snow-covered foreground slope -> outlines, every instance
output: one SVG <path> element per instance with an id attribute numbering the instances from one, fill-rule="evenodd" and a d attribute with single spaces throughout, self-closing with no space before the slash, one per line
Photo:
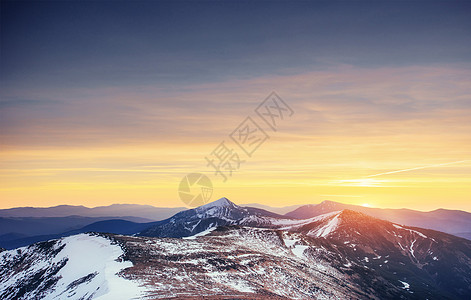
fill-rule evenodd
<path id="1" fill-rule="evenodd" d="M 128 299 L 139 298 L 142 291 L 137 282 L 125 279 L 117 274 L 122 270 L 131 267 L 132 263 L 121 259 L 124 253 L 120 246 L 103 237 L 86 234 L 80 234 L 58 240 L 40 243 L 34 245 L 0 253 L 0 299 L 7 299 Z"/>

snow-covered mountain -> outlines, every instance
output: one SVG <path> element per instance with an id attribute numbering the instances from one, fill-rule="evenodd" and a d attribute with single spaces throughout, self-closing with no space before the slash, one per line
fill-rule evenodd
<path id="1" fill-rule="evenodd" d="M 337 211 L 302 220 L 283 217 L 263 210 L 240 207 L 223 198 L 212 203 L 180 213 L 135 236 L 107 234 L 81 234 L 0 253 L 0 299 L 90 299 L 99 297 L 103 299 L 218 298 L 293 299 L 471 299 L 471 241 L 433 230 L 405 226 L 371 217 L 351 210 Z"/>
<path id="2" fill-rule="evenodd" d="M 230 225 L 242 225 L 256 227 L 270 227 L 279 220 L 295 220 L 294 218 L 290 218 L 283 216 L 261 209 L 249 207 L 242 207 L 235 204 L 226 198 L 222 198 L 218 200 L 196 208 L 180 212 L 168 219 L 159 222 L 145 230 L 141 231 L 139 235 L 157 237 L 184 237 L 191 236 L 214 227 Z"/>

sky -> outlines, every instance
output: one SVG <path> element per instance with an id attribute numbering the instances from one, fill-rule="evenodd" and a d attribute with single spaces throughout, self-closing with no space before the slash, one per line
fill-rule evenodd
<path id="1" fill-rule="evenodd" d="M 91 207 L 116 203 L 130 203 L 172 207 L 184 206 L 178 192 L 180 181 L 189 173 L 204 173 L 213 183 L 212 201 L 225 196 L 236 203 L 258 203 L 275 206 L 316 203 L 326 200 L 385 208 L 409 208 L 427 211 L 439 208 L 471 210 L 471 2 L 463 1 L 325 1 L 259 1 L 132 1 L 1 1 L 0 104 L 0 208 L 23 206 L 85 205 Z M 268 137 L 250 157 L 229 137 L 248 116 L 254 121 Z M 276 132 L 254 111 L 274 90 L 294 112 L 277 123 Z M 223 141 L 243 161 L 226 180 L 211 167 L 206 160 Z"/>

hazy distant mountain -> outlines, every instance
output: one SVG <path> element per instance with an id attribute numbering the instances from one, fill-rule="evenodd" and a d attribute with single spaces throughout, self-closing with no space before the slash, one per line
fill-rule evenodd
<path id="1" fill-rule="evenodd" d="M 113 217 L 130 216 L 143 218 L 154 221 L 165 219 L 175 214 L 180 211 L 187 209 L 180 206 L 176 208 L 156 207 L 148 205 L 124 204 L 114 204 L 109 206 L 103 206 L 91 208 L 80 206 L 61 205 L 53 207 L 44 208 L 28 207 L 22 207 L 0 210 L 0 217 L 63 217 L 75 215 L 75 216 L 94 217 Z"/>
<path id="2" fill-rule="evenodd" d="M 24 248 L 0 253 L 0 299 L 68 298 L 75 299 L 87 299 L 105 295 L 110 299 L 191 298 L 284 299 L 288 298 L 319 299 L 471 299 L 471 241 L 436 231 L 399 225 L 349 210 L 334 212 L 303 220 L 290 219 L 243 209 L 222 198 L 214 203 L 189 211 L 176 221 L 181 225 L 185 215 L 189 221 L 198 216 L 202 220 L 214 217 L 235 219 L 238 214 L 241 219 L 252 219 L 251 227 L 236 225 L 215 227 L 186 238 L 161 238 L 129 236 L 79 234 L 63 239 L 40 243 Z M 270 222 L 278 229 L 266 228 Z M 262 220 L 260 229 L 256 225 L 256 220 Z"/>
<path id="3" fill-rule="evenodd" d="M 239 206 L 246 207 L 251 207 L 263 209 L 268 211 L 283 215 L 296 209 L 304 205 L 295 205 L 280 207 L 274 207 L 266 205 L 255 203 L 251 203 L 249 204 L 242 204 Z"/>
<path id="4" fill-rule="evenodd" d="M 457 210 L 452 210 L 440 209 L 428 212 L 423 212 L 407 209 L 387 209 L 373 208 L 346 204 L 330 201 L 325 201 L 319 204 L 312 204 L 302 206 L 288 213 L 284 216 L 302 219 L 309 218 L 331 212 L 347 209 L 359 212 L 378 218 L 405 225 L 432 229 L 468 238 L 471 236 L 471 213 Z"/>

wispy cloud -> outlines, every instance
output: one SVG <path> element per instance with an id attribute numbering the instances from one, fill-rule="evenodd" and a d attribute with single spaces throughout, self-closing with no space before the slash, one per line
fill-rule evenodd
<path id="1" fill-rule="evenodd" d="M 385 175 L 398 173 L 407 172 L 424 169 L 430 168 L 434 168 L 451 165 L 465 163 L 471 161 L 469 160 L 460 160 L 462 161 L 447 162 L 449 163 L 434 164 L 423 166 L 398 170 L 380 173 L 366 176 L 367 178 L 372 177 L 382 176 Z"/>

